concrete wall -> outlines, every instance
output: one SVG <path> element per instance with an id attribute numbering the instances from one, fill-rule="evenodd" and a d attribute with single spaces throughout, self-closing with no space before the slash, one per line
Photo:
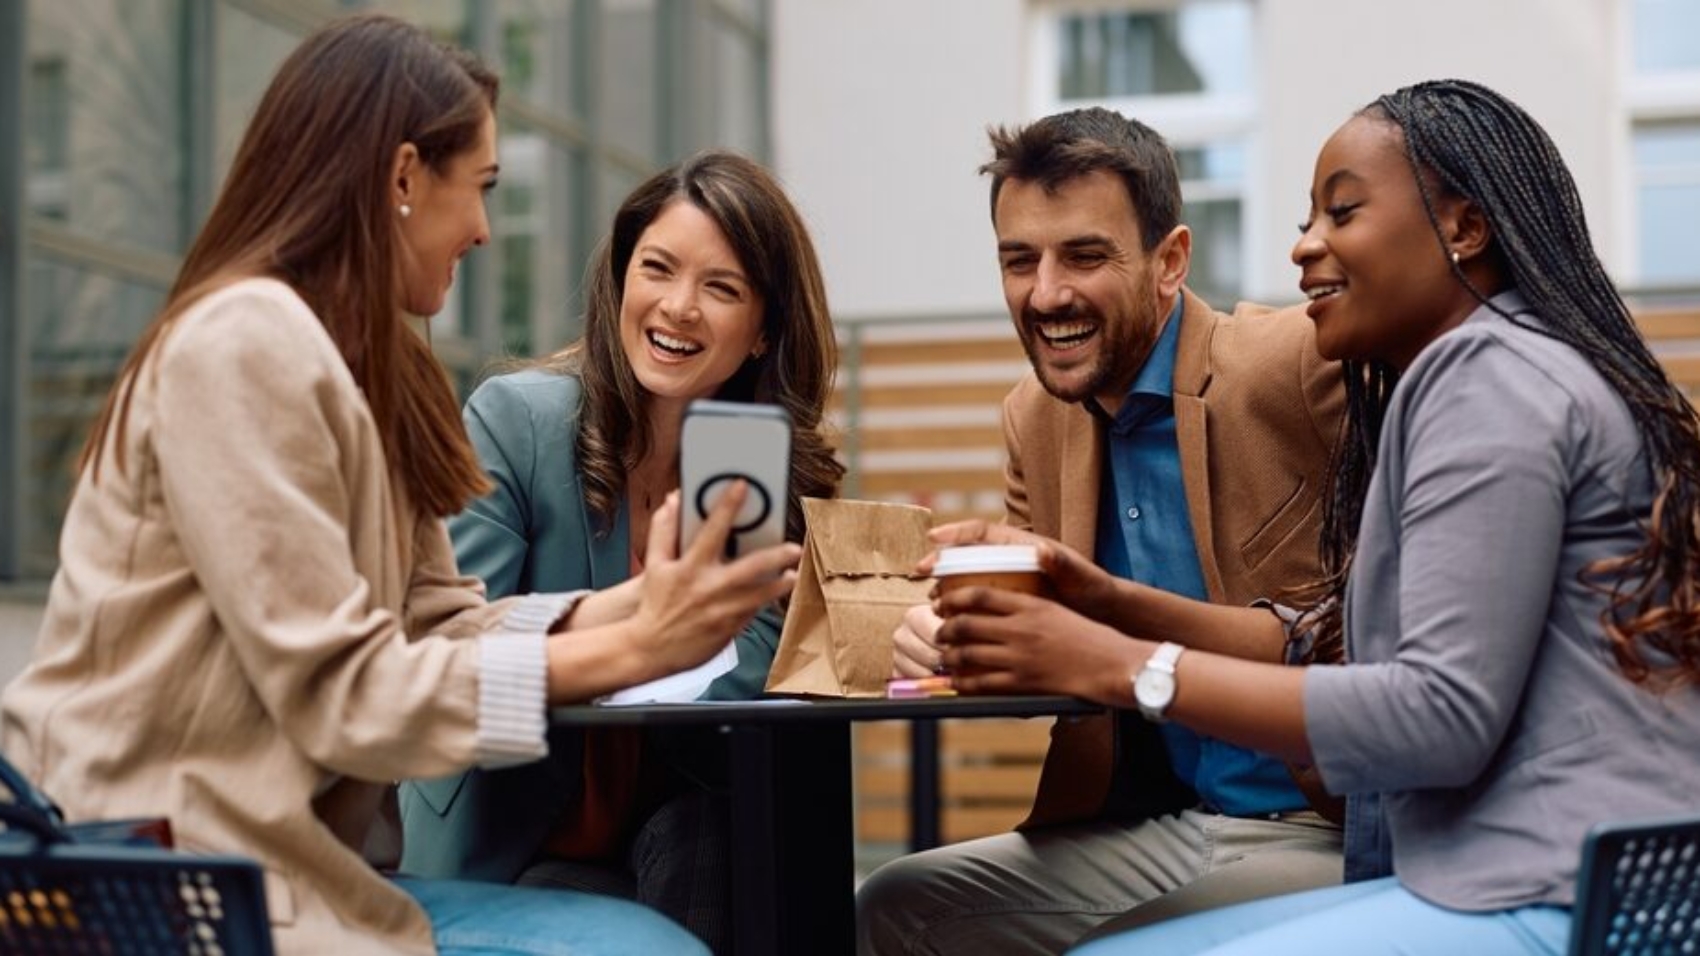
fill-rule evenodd
<path id="1" fill-rule="evenodd" d="M 1283 0 L 1259 5 L 1261 123 L 1258 132 L 1266 147 L 1261 179 L 1251 189 L 1256 202 L 1252 297 L 1296 297 L 1296 278 L 1287 256 L 1304 213 L 1317 149 L 1350 114 L 1379 95 L 1420 79 L 1454 77 L 1482 82 L 1518 102 L 1546 127 L 1576 176 L 1598 248 L 1612 267 L 1626 224 L 1617 213 L 1612 176 L 1627 158 L 1626 135 L 1618 103 L 1622 48 L 1618 3 L 1593 0 L 1429 0 L 1423 3 L 1364 3 L 1351 0 Z"/>
<path id="2" fill-rule="evenodd" d="M 988 123 L 1023 120 L 1025 3 L 1017 0 L 776 0 L 774 7 L 772 85 L 775 164 L 809 220 L 824 263 L 835 313 L 850 316 L 978 312 L 1003 313 L 985 183 L 974 170 L 989 157 L 985 133 Z"/>
<path id="3" fill-rule="evenodd" d="M 844 317 L 1002 311 L 984 186 L 973 170 L 986 159 L 986 124 L 1034 119 L 1032 13 L 1043 5 L 1025 0 L 775 0 L 773 80 L 776 165 L 809 216 L 823 256 L 836 313 Z M 1374 96 L 1418 79 L 1455 76 L 1482 81 L 1516 99 L 1549 129 L 1579 181 L 1599 249 L 1610 267 L 1622 261 L 1627 222 L 1620 194 L 1628 156 L 1620 93 L 1625 42 L 1620 0 L 1434 0 L 1423 3 L 1365 3 L 1358 0 L 1268 0 L 1255 5 L 1259 107 L 1247 208 L 1248 298 L 1295 300 L 1296 276 L 1287 256 L 1303 215 L 1316 151 L 1339 124 Z"/>

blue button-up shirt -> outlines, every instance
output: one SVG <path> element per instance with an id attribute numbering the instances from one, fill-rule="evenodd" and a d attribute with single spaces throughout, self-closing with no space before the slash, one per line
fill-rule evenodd
<path id="1" fill-rule="evenodd" d="M 1195 599 L 1208 600 L 1185 496 L 1174 416 L 1173 376 L 1183 304 L 1178 298 L 1158 339 L 1108 427 L 1097 522 L 1096 562 L 1115 575 Z M 1235 817 L 1303 809 L 1307 803 L 1282 763 L 1169 723 L 1161 727 L 1177 778 L 1191 786 L 1206 806 Z"/>

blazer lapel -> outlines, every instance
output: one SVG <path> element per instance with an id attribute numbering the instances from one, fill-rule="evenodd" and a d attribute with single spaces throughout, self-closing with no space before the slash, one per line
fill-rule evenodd
<path id="1" fill-rule="evenodd" d="M 1095 537 L 1105 441 L 1103 429 L 1083 406 L 1073 405 L 1065 409 L 1061 454 L 1058 461 L 1065 463 L 1065 473 L 1061 485 L 1065 490 L 1060 502 L 1060 540 L 1090 560 L 1095 560 Z"/>
<path id="2" fill-rule="evenodd" d="M 1215 551 L 1209 478 L 1207 404 L 1204 396 L 1210 382 L 1209 351 L 1217 320 L 1210 307 L 1188 291 L 1183 290 L 1184 302 L 1174 375 L 1174 404 L 1177 438 L 1184 489 L 1201 569 L 1211 602 L 1224 601 L 1225 590 Z"/>
<path id="3" fill-rule="evenodd" d="M 590 531 L 597 527 L 588 503 L 581 497 L 580 505 L 590 566 L 591 588 L 599 590 L 619 584 L 632 576 L 628 510 L 623 505 L 618 509 L 611 532 L 603 537 Z"/>

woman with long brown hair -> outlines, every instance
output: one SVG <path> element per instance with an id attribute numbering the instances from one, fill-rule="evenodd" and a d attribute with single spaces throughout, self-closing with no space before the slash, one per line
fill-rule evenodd
<path id="1" fill-rule="evenodd" d="M 658 173 L 627 197 L 589 270 L 584 338 L 528 369 L 494 377 L 474 392 L 464 416 L 495 490 L 449 523 L 461 568 L 484 578 L 492 594 L 620 586 L 645 574 L 641 542 L 665 491 L 678 484 L 678 440 L 684 408 L 694 399 L 774 403 L 787 411 L 794 433 L 787 511 L 789 539 L 802 538 L 801 498 L 832 496 L 842 474 L 821 424 L 836 365 L 836 349 L 819 263 L 803 220 L 771 173 L 745 156 L 709 150 Z M 636 898 L 679 920 L 720 952 L 729 946 L 726 806 L 715 794 L 713 740 L 671 731 L 646 734 L 602 732 L 555 736 L 550 760 L 525 767 L 402 785 L 409 872 L 592 889 Z M 735 640 L 739 664 L 704 690 L 704 699 L 744 699 L 761 692 L 777 644 L 783 613 L 775 606 L 760 614 Z"/>
<path id="2" fill-rule="evenodd" d="M 1212 607 L 1109 579 L 1051 543 L 1041 546 L 1070 607 L 982 592 L 943 599 L 945 656 L 966 691 L 1047 690 L 1096 698 L 1316 768 L 1329 791 L 1347 796 L 1346 853 L 1351 885 L 1244 904 L 1090 942 L 1080 954 L 1533 954 L 1565 951 L 1580 848 L 1590 826 L 1606 821 L 1691 812 L 1700 784 L 1700 436 L 1694 407 L 1659 366 L 1594 251 L 1574 181 L 1544 128 L 1508 98 L 1470 81 L 1431 81 L 1386 94 L 1351 118 L 1323 145 L 1314 170 L 1309 214 L 1293 252 L 1322 355 L 1348 361 L 1348 434 L 1324 531 L 1328 599 L 1288 625 L 1292 663 L 1313 657 L 1312 638 L 1342 634 L 1346 664 L 1302 667 L 1236 660 L 1185 647 L 1197 635 L 1280 638 L 1284 619 L 1265 610 Z M 977 529 L 957 528 L 943 538 L 978 538 Z"/>
<path id="3" fill-rule="evenodd" d="M 606 595 L 533 594 L 487 605 L 478 582 L 458 575 L 443 519 L 489 489 L 440 366 L 405 317 L 440 310 L 460 257 L 489 238 L 483 198 L 496 179 L 495 78 L 476 60 L 391 17 L 363 16 L 335 22 L 310 36 L 284 63 L 259 104 L 219 197 L 156 321 L 139 341 L 91 435 L 62 535 L 61 558 L 33 663 L 5 691 L 0 744 L 75 819 L 165 815 L 184 850 L 246 854 L 263 865 L 275 937 L 283 953 L 561 951 L 607 954 L 702 951 L 690 936 L 650 910 L 607 898 L 482 885 L 387 879 L 361 858 L 386 781 L 544 757 L 546 705 L 587 699 L 705 661 L 790 584 L 794 545 L 720 562 L 736 490 L 687 552 L 676 554 L 677 500 L 656 511 L 641 586 Z"/>

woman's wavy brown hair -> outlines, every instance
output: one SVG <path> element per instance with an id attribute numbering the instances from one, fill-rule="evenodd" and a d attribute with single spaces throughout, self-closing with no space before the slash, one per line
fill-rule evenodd
<path id="1" fill-rule="evenodd" d="M 723 233 L 764 305 L 762 327 L 768 347 L 763 356 L 746 361 L 714 396 L 721 400 L 778 404 L 787 411 L 794 429 L 786 537 L 799 541 L 804 533 L 800 497 L 832 497 L 845 471 L 835 457 L 822 420 L 837 368 L 837 348 L 820 267 L 807 227 L 776 179 L 764 167 L 734 152 L 716 150 L 699 153 L 659 173 L 636 188 L 617 210 L 611 234 L 602 242 L 588 269 L 584 338 L 540 363 L 545 368 L 580 377 L 583 389 L 576 449 L 586 498 L 600 522 L 598 534 L 609 534 L 625 492 L 627 476 L 654 446 L 647 413 L 650 395 L 637 380 L 620 341 L 620 317 L 626 271 L 642 234 L 672 202 L 687 202 L 704 212 Z"/>
<path id="2" fill-rule="evenodd" d="M 320 319 L 361 387 L 380 432 L 389 465 L 417 508 L 440 517 L 453 514 L 490 487 L 461 422 L 454 390 L 426 341 L 407 326 L 401 310 L 399 222 L 392 198 L 391 172 L 399 148 L 411 142 L 426 166 L 442 172 L 449 160 L 475 145 L 497 100 L 498 79 L 471 54 L 433 41 L 423 30 L 389 16 L 361 15 L 334 21 L 308 37 L 282 64 L 256 109 L 216 203 L 186 257 L 162 309 L 125 361 L 78 460 L 97 482 L 101 459 L 109 448 L 123 471 L 126 423 L 137 375 L 182 312 L 209 292 L 244 278 L 271 277 L 289 284 Z"/>

